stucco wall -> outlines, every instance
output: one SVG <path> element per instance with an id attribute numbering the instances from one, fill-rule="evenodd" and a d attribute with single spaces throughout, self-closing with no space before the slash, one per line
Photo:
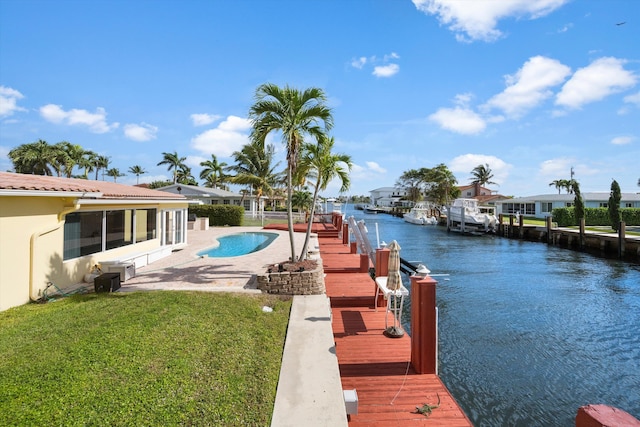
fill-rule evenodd
<path id="1" fill-rule="evenodd" d="M 156 238 L 147 241 L 65 261 L 63 260 L 64 220 L 58 221 L 58 213 L 66 211 L 75 211 L 74 200 L 57 197 L 18 197 L 0 196 L 0 311 L 38 299 L 48 282 L 52 282 L 61 289 L 82 282 L 84 275 L 90 271 L 92 266 L 101 262 L 115 259 L 134 253 L 147 252 L 161 247 L 162 224 L 160 218 L 162 209 L 175 209 L 186 208 L 188 204 L 150 204 L 132 205 L 117 204 L 79 207 L 78 211 L 96 211 L 114 209 L 156 208 L 158 217 Z"/>

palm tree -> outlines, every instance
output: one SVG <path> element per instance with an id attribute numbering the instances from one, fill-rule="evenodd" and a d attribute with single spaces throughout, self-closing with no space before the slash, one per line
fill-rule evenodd
<path id="1" fill-rule="evenodd" d="M 457 198 L 460 194 L 460 190 L 457 186 L 457 180 L 453 174 L 446 165 L 442 163 L 433 168 L 422 170 L 423 177 L 422 180 L 430 184 L 426 192 L 427 198 L 440 205 L 447 205 L 453 199 Z"/>
<path id="2" fill-rule="evenodd" d="M 474 179 L 470 183 L 475 184 L 482 186 L 489 184 L 497 184 L 491 181 L 493 177 L 493 173 L 488 164 L 482 165 L 482 164 L 477 166 L 473 169 L 471 173 Z"/>
<path id="3" fill-rule="evenodd" d="M 324 191 L 329 183 L 335 178 L 340 179 L 341 183 L 340 193 L 347 191 L 350 186 L 350 182 L 349 173 L 352 167 L 352 161 L 350 156 L 345 154 L 333 154 L 332 150 L 335 142 L 333 137 L 330 138 L 323 134 L 315 144 L 308 143 L 303 145 L 303 155 L 300 162 L 300 170 L 306 171 L 309 176 L 313 179 L 315 178 L 314 187 L 314 192 L 312 200 L 310 214 L 305 239 L 300 257 L 300 259 L 307 259 L 307 249 L 310 238 L 314 213 L 319 191 Z"/>
<path id="4" fill-rule="evenodd" d="M 275 187 L 282 181 L 281 173 L 275 171 L 280 162 L 274 164 L 275 147 L 270 144 L 264 145 L 260 143 L 251 143 L 242 147 L 241 151 L 235 152 L 232 155 L 235 161 L 235 165 L 230 166 L 226 169 L 237 173 L 227 179 L 234 184 L 248 185 L 252 188 L 257 200 L 264 194 L 272 195 Z"/>
<path id="5" fill-rule="evenodd" d="M 300 154 L 300 148 L 307 134 L 318 137 L 331 129 L 333 122 L 331 109 L 325 105 L 326 96 L 320 88 L 309 88 L 301 92 L 288 86 L 281 88 L 274 84 L 266 83 L 258 87 L 256 91 L 256 103 L 250 108 L 249 117 L 252 122 L 251 138 L 255 142 L 264 144 L 267 135 L 272 131 L 279 131 L 286 146 L 287 172 L 287 199 L 288 223 L 291 251 L 291 260 L 296 261 L 293 224 L 292 203 L 293 178 L 295 175 Z"/>
<path id="6" fill-rule="evenodd" d="M 137 165 L 130 167 L 128 171 L 130 173 L 136 175 L 137 179 L 136 185 L 140 184 L 139 183 L 139 176 L 147 172 L 141 166 Z"/>
<path id="7" fill-rule="evenodd" d="M 184 166 L 183 163 L 186 159 L 186 157 L 180 157 L 174 150 L 174 153 L 170 153 L 162 152 L 163 160 L 157 164 L 158 166 L 167 164 L 168 166 L 167 170 L 170 171 L 173 169 L 173 184 L 176 184 L 178 179 L 178 169 L 182 166 Z"/>
<path id="8" fill-rule="evenodd" d="M 211 160 L 207 160 L 200 163 L 204 168 L 200 173 L 200 179 L 205 180 L 205 181 L 209 187 L 214 188 L 217 186 L 218 182 L 223 183 L 225 178 L 224 169 L 228 164 L 224 162 L 219 163 L 216 156 L 213 153 L 211 156 Z"/>
<path id="9" fill-rule="evenodd" d="M 308 212 L 312 209 L 313 199 L 310 192 L 309 192 L 307 187 L 303 187 L 305 188 L 294 192 L 292 196 L 292 206 L 298 208 L 299 213 L 301 211 Z"/>
<path id="10" fill-rule="evenodd" d="M 60 176 L 63 175 L 70 179 L 73 175 L 73 169 L 77 166 L 84 167 L 83 159 L 87 151 L 81 146 L 77 144 L 73 144 L 66 141 L 62 141 L 54 145 L 54 149 L 58 153 L 56 157 L 57 163 L 56 167 Z"/>
<path id="11" fill-rule="evenodd" d="M 97 154 L 90 150 L 85 150 L 78 164 L 80 168 L 84 169 L 84 179 L 88 179 L 88 173 L 93 171 L 95 167 L 95 161 Z"/>
<path id="12" fill-rule="evenodd" d="M 104 182 L 105 171 L 108 169 L 110 161 L 110 157 L 102 155 L 98 155 L 92 159 L 92 164 L 95 169 L 95 180 L 98 180 L 98 175 L 100 170 L 102 170 L 102 179 Z"/>
<path id="13" fill-rule="evenodd" d="M 177 184 L 178 183 L 185 185 L 197 185 L 197 181 L 195 179 L 192 175 L 191 168 L 184 164 L 180 164 L 176 173 Z"/>
<path id="14" fill-rule="evenodd" d="M 114 178 L 114 182 L 116 182 L 117 178 L 120 177 L 125 176 L 125 174 L 121 173 L 118 168 L 111 168 L 106 172 L 107 176 L 113 177 Z"/>
<path id="15" fill-rule="evenodd" d="M 11 150 L 8 155 L 12 162 L 15 172 L 27 174 L 46 175 L 50 176 L 53 175 L 51 165 L 55 158 L 55 151 L 52 146 L 40 138 L 38 141 L 21 145 Z"/>
<path id="16" fill-rule="evenodd" d="M 557 179 L 548 184 L 550 185 L 548 186 L 555 186 L 555 187 L 558 192 L 559 195 L 560 193 L 562 188 L 564 188 L 564 181 L 567 181 L 565 180 Z"/>

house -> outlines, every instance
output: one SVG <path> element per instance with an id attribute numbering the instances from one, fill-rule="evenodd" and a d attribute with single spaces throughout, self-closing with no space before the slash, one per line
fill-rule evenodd
<path id="1" fill-rule="evenodd" d="M 497 202 L 501 200 L 508 199 L 508 197 L 498 194 L 494 191 L 482 186 L 477 183 L 458 187 L 460 191 L 460 198 L 474 198 L 478 200 L 480 205 L 487 206 L 495 206 Z"/>
<path id="2" fill-rule="evenodd" d="M 370 199 L 372 205 L 382 207 L 390 207 L 402 205 L 403 199 L 407 198 L 409 194 L 407 189 L 402 187 L 382 187 L 370 191 Z"/>
<path id="3" fill-rule="evenodd" d="M 0 311 L 38 299 L 50 281 L 62 290 L 81 282 L 94 265 L 109 262 L 127 262 L 139 267 L 170 254 L 172 250 L 186 246 L 187 214 L 188 201 L 185 196 L 110 182 L 0 172 Z"/>
<path id="4" fill-rule="evenodd" d="M 180 184 L 174 184 L 164 187 L 158 188 L 158 190 L 174 194 L 179 194 L 184 196 L 191 201 L 197 201 L 203 204 L 224 205 L 243 206 L 245 212 L 256 213 L 260 210 L 255 197 L 235 193 L 217 188 L 211 188 Z"/>
<path id="5" fill-rule="evenodd" d="M 544 218 L 551 215 L 553 209 L 574 206 L 575 194 L 546 194 L 519 198 L 515 198 L 498 201 L 496 202 L 497 214 L 512 214 L 519 213 L 523 215 Z M 585 208 L 604 208 L 608 207 L 610 193 L 606 192 L 590 192 L 586 193 L 581 193 Z M 622 193 L 620 207 L 623 208 L 640 208 L 640 194 L 636 193 Z"/>

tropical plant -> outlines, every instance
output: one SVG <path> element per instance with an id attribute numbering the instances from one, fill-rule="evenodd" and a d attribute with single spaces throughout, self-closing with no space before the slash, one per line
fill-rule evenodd
<path id="1" fill-rule="evenodd" d="M 176 172 L 176 182 L 185 185 L 197 185 L 197 181 L 195 179 L 192 175 L 191 168 L 184 164 L 180 164 Z"/>
<path id="2" fill-rule="evenodd" d="M 407 200 L 415 202 L 420 201 L 422 197 L 422 188 L 424 175 L 424 171 L 413 169 L 411 169 L 404 172 L 396 182 L 396 186 L 402 187 L 406 190 L 408 194 L 406 197 Z"/>
<path id="3" fill-rule="evenodd" d="M 87 152 L 83 147 L 77 144 L 73 144 L 66 141 L 62 141 L 54 145 L 53 147 L 56 153 L 55 160 L 55 167 L 59 176 L 64 176 L 68 178 L 72 177 L 73 173 L 73 169 L 77 166 L 82 167 L 85 155 Z"/>
<path id="4" fill-rule="evenodd" d="M 473 169 L 471 173 L 473 180 L 470 182 L 473 184 L 477 184 L 481 186 L 492 184 L 497 184 L 491 180 L 494 176 L 491 169 L 488 164 L 484 165 L 480 164 Z"/>
<path id="5" fill-rule="evenodd" d="M 348 190 L 350 186 L 350 180 L 349 175 L 352 165 L 352 161 L 350 156 L 345 154 L 337 154 L 332 152 L 333 147 L 335 142 L 333 137 L 329 138 L 324 134 L 317 139 L 317 144 L 307 143 L 303 145 L 303 154 L 300 161 L 300 170 L 305 171 L 307 176 L 311 178 L 314 191 L 310 206 L 310 212 L 305 239 L 300 257 L 300 259 L 307 259 L 307 249 L 311 233 L 314 214 L 319 192 L 325 190 L 330 182 L 337 177 L 341 182 L 340 193 L 344 192 Z"/>
<path id="6" fill-rule="evenodd" d="M 105 172 L 109 167 L 110 161 L 110 157 L 102 155 L 98 155 L 92 159 L 92 163 L 95 169 L 95 180 L 98 180 L 98 175 L 100 170 L 102 170 L 102 179 L 104 182 Z"/>
<path id="7" fill-rule="evenodd" d="M 330 130 L 333 124 L 331 109 L 326 104 L 326 95 L 320 88 L 309 88 L 302 91 L 286 86 L 282 88 L 274 84 L 267 83 L 257 87 L 255 96 L 256 100 L 249 112 L 249 117 L 252 123 L 251 139 L 255 142 L 264 144 L 268 134 L 273 131 L 279 131 L 286 148 L 287 170 L 287 201 L 288 223 L 291 251 L 291 260 L 296 261 L 293 224 L 292 203 L 293 177 L 295 176 L 300 154 L 300 149 L 304 141 L 304 135 L 311 135 L 317 137 Z"/>
<path id="8" fill-rule="evenodd" d="M 183 163 L 186 159 L 186 157 L 180 157 L 175 151 L 172 153 L 162 152 L 163 160 L 158 163 L 157 166 L 163 165 L 167 165 L 167 170 L 169 171 L 173 170 L 173 184 L 176 184 L 178 180 L 178 171 L 181 166 L 183 166 Z"/>
<path id="9" fill-rule="evenodd" d="M 612 230 L 618 231 L 621 219 L 622 219 L 620 208 L 621 196 L 621 190 L 619 185 L 616 180 L 612 180 L 610 196 L 608 202 L 608 212 L 611 224 Z"/>
<path id="10" fill-rule="evenodd" d="M 453 174 L 445 164 L 440 164 L 435 167 L 425 171 L 424 181 L 430 183 L 429 187 L 426 191 L 427 198 L 434 201 L 437 205 L 445 205 L 449 204 L 451 200 L 456 199 L 460 194 L 460 190 L 457 186 L 457 180 Z"/>
<path id="11" fill-rule="evenodd" d="M 200 178 L 206 182 L 206 186 L 213 188 L 217 187 L 219 183 L 221 184 L 225 182 L 226 177 L 224 173 L 225 167 L 227 167 L 227 163 L 223 162 L 219 162 L 216 156 L 213 153 L 210 160 L 203 161 L 199 164 L 204 168 L 200 173 Z"/>
<path id="12" fill-rule="evenodd" d="M 293 207 L 298 209 L 299 212 L 308 212 L 312 209 L 313 199 L 311 193 L 306 186 L 304 189 L 300 190 L 294 191 L 292 195 L 292 203 Z"/>
<path id="13" fill-rule="evenodd" d="M 140 184 L 139 183 L 139 176 L 147 172 L 141 166 L 137 165 L 130 167 L 128 171 L 130 173 L 136 175 L 136 185 Z"/>
<path id="14" fill-rule="evenodd" d="M 554 186 L 558 190 L 558 194 L 560 194 L 561 190 L 564 189 L 567 193 L 568 194 L 572 194 L 573 192 L 573 180 L 559 179 L 550 182 L 548 186 Z"/>
<path id="15" fill-rule="evenodd" d="M 576 180 L 571 180 L 571 188 L 574 195 L 575 193 L 574 202 L 574 206 L 575 218 L 577 222 L 576 226 L 579 225 L 581 219 L 585 218 L 585 211 L 584 202 L 581 195 L 579 184 Z"/>
<path id="16" fill-rule="evenodd" d="M 38 141 L 21 145 L 9 151 L 8 155 L 12 162 L 14 170 L 18 173 L 42 175 L 53 175 L 51 166 L 55 159 L 56 154 L 54 148 L 44 140 L 40 139 Z"/>
<path id="17" fill-rule="evenodd" d="M 118 168 L 111 168 L 106 172 L 107 176 L 113 177 L 115 183 L 117 180 L 117 178 L 125 176 L 125 174 L 121 173 Z"/>
<path id="18" fill-rule="evenodd" d="M 94 164 L 94 160 L 97 156 L 97 154 L 90 150 L 86 150 L 82 155 L 79 162 L 78 161 L 78 166 L 84 170 L 83 175 L 84 179 L 88 179 L 88 174 L 93 171 L 95 167 Z"/>
<path id="19" fill-rule="evenodd" d="M 258 200 L 264 193 L 270 196 L 274 193 L 274 188 L 282 183 L 282 173 L 274 171 L 280 163 L 278 162 L 274 164 L 275 148 L 272 144 L 265 145 L 259 142 L 258 143 L 252 142 L 242 147 L 241 151 L 237 151 L 232 154 L 235 161 L 234 165 L 227 167 L 228 170 L 237 174 L 226 178 L 232 183 L 249 186 Z"/>

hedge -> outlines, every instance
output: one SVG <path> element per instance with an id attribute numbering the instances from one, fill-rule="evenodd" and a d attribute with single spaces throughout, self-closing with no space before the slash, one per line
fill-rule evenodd
<path id="1" fill-rule="evenodd" d="M 609 217 L 608 208 L 585 208 L 585 226 L 612 226 L 611 221 Z M 559 227 L 573 226 L 578 225 L 578 220 L 575 216 L 575 210 L 573 206 L 566 208 L 557 208 L 553 209 L 552 214 L 554 222 L 557 222 Z M 640 209 L 636 208 L 620 208 L 621 217 L 627 226 L 636 226 L 640 225 Z"/>
<path id="2" fill-rule="evenodd" d="M 190 207 L 188 210 L 189 216 L 194 215 L 198 217 L 209 217 L 209 226 L 241 226 L 243 220 L 245 211 L 243 207 L 230 205 L 201 205 Z"/>

